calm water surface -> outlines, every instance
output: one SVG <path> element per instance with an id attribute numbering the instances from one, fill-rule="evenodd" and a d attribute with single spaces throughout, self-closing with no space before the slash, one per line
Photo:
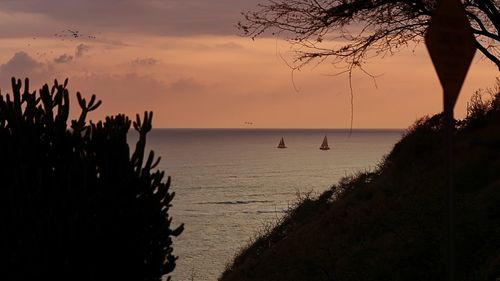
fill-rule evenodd
<path id="1" fill-rule="evenodd" d="M 303 194 L 310 192 L 317 195 L 346 175 L 351 175 L 357 171 L 373 169 L 401 137 L 402 130 L 355 130 L 349 138 L 349 130 L 255 129 L 157 129 L 150 133 L 147 146 L 163 159 L 158 168 L 166 171 L 172 178 L 172 189 L 176 194 L 170 214 L 174 217 L 174 225 L 185 222 L 185 231 L 180 237 L 174 240 L 174 254 L 180 257 L 173 275 L 173 280 L 216 280 L 232 257 L 253 237 L 269 223 L 277 220 L 285 209 L 296 201 L 298 192 Z M 322 151 L 318 149 L 326 133 L 332 150 Z M 277 144 L 283 135 L 288 149 L 276 149 Z"/>

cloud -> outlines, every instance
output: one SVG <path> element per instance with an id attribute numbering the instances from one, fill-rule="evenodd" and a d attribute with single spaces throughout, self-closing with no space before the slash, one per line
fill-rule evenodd
<path id="1" fill-rule="evenodd" d="M 57 20 L 51 18 L 46 15 L 34 12 L 23 12 L 15 9 L 10 11 L 4 10 L 1 7 L 11 4 L 17 4 L 15 3 L 3 3 L 7 1 L 0 1 L 0 21 L 2 24 L 0 26 L 0 39 L 11 38 L 30 38 L 26 42 L 26 44 L 33 43 L 30 39 L 34 36 L 51 36 L 54 30 L 56 30 L 60 25 Z"/>
<path id="2" fill-rule="evenodd" d="M 105 116 L 121 113 L 125 114 L 130 117 L 134 117 L 137 113 L 141 114 L 145 111 L 154 111 L 156 117 L 173 103 L 166 91 L 169 89 L 165 83 L 151 76 L 132 72 L 133 73 L 119 74 L 91 73 L 87 75 L 70 77 L 69 82 L 72 90 L 70 94 L 80 90 L 83 96 L 88 97 L 95 93 L 97 99 L 102 100 L 102 106 L 88 117 L 94 120 L 103 120 Z"/>
<path id="3" fill-rule="evenodd" d="M 153 58 L 137 58 L 131 62 L 132 65 L 141 66 L 153 66 L 157 64 L 158 62 L 159 61 Z"/>
<path id="4" fill-rule="evenodd" d="M 9 13 L 29 13 L 36 14 L 49 20 L 66 24 L 67 28 L 84 29 L 90 34 L 96 34 L 100 32 L 113 31 L 136 32 L 160 35 L 186 36 L 193 35 L 233 35 L 237 33 L 236 24 L 241 18 L 241 12 L 255 9 L 262 0 L 223 0 L 213 1 L 201 0 L 179 1 L 137 0 L 55 0 L 45 0 L 41 6 L 39 0 L 24 0 L 22 1 L 0 1 L 0 10 Z"/>
<path id="5" fill-rule="evenodd" d="M 57 63 L 67 63 L 72 61 L 73 60 L 73 56 L 66 54 L 64 54 L 54 59 L 54 62 Z"/>
<path id="6" fill-rule="evenodd" d="M 81 43 L 76 48 L 75 52 L 75 56 L 78 58 L 83 57 L 91 48 L 91 46 Z"/>
<path id="7" fill-rule="evenodd" d="M 34 69 L 36 69 L 42 66 L 43 64 L 38 62 L 27 54 L 26 52 L 22 51 L 15 53 L 13 57 L 8 61 L 0 66 L 0 71 L 5 72 L 17 73 L 21 72 L 30 71 Z"/>
<path id="8" fill-rule="evenodd" d="M 5 63 L 0 66 L 0 83 L 5 83 L 9 81 L 11 77 L 22 78 L 28 77 L 29 78 L 36 83 L 38 83 L 44 80 L 52 73 L 52 69 L 50 65 L 39 62 L 23 51 L 21 51 L 14 54 L 12 58 Z"/>
<path id="9" fill-rule="evenodd" d="M 167 91 L 167 87 L 165 83 L 150 76 L 134 73 L 118 74 L 93 73 L 83 76 L 75 76 L 69 80 L 75 87 L 87 95 L 94 94 L 104 102 L 111 107 L 118 108 L 132 105 L 139 108 L 153 105 L 166 96 Z"/>
<path id="10" fill-rule="evenodd" d="M 172 83 L 168 86 L 169 93 L 176 94 L 195 94 L 200 92 L 204 90 L 205 86 L 200 83 L 199 83 L 192 78 L 182 78 Z"/>

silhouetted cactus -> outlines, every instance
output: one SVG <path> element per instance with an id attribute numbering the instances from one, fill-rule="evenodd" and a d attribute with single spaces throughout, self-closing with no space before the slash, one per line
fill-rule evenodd
<path id="1" fill-rule="evenodd" d="M 131 156 L 126 139 L 131 122 L 124 114 L 108 118 L 103 122 L 87 124 L 86 116 L 101 104 L 93 95 L 88 102 L 77 93 L 78 102 L 81 109 L 80 117 L 68 126 L 70 103 L 66 80 L 62 85 L 55 81 L 51 90 L 46 84 L 37 92 L 30 92 L 27 78 L 22 92 L 22 82 L 13 78 L 12 82 L 13 96 L 0 94 L 0 164 L 1 232 L 0 253 L 6 262 L 0 268 L 1 280 L 159 280 L 174 269 L 176 257 L 172 253 L 172 236 L 177 236 L 183 231 L 183 225 L 173 229 L 168 212 L 174 193 L 169 193 L 170 177 L 164 182 L 164 171 L 153 171 L 160 159 L 155 160 L 153 151 L 145 158 L 146 135 L 151 130 L 152 112 L 145 113 L 142 121 L 138 115 L 133 125 L 139 133 L 139 140 Z"/>

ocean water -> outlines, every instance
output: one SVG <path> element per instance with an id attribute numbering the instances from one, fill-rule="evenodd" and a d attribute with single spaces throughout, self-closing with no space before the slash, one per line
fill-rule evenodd
<path id="1" fill-rule="evenodd" d="M 158 167 L 172 177 L 171 191 L 176 193 L 170 213 L 173 217 L 174 224 L 185 223 L 185 230 L 182 235 L 174 240 L 174 254 L 178 256 L 177 266 L 172 275 L 174 280 L 216 280 L 237 252 L 269 224 L 275 222 L 282 216 L 284 211 L 296 202 L 297 198 L 306 194 L 318 195 L 343 177 L 362 171 L 374 169 L 384 156 L 402 136 L 403 130 L 354 130 L 351 136 L 348 130 L 294 129 L 156 129 L 150 133 L 147 146 L 163 159 Z M 328 136 L 330 151 L 319 150 L 324 135 Z M 281 137 L 285 139 L 287 149 L 276 149 Z"/>

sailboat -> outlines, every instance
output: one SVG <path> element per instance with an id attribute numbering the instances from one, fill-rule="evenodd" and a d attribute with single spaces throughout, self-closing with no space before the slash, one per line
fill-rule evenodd
<path id="1" fill-rule="evenodd" d="M 284 141 L 284 140 L 283 136 L 280 141 L 278 146 L 276 147 L 282 149 L 286 148 Z"/>
<path id="2" fill-rule="evenodd" d="M 330 149 L 328 145 L 327 137 L 326 134 L 321 145 L 319 149 L 322 150 L 328 150 Z"/>

